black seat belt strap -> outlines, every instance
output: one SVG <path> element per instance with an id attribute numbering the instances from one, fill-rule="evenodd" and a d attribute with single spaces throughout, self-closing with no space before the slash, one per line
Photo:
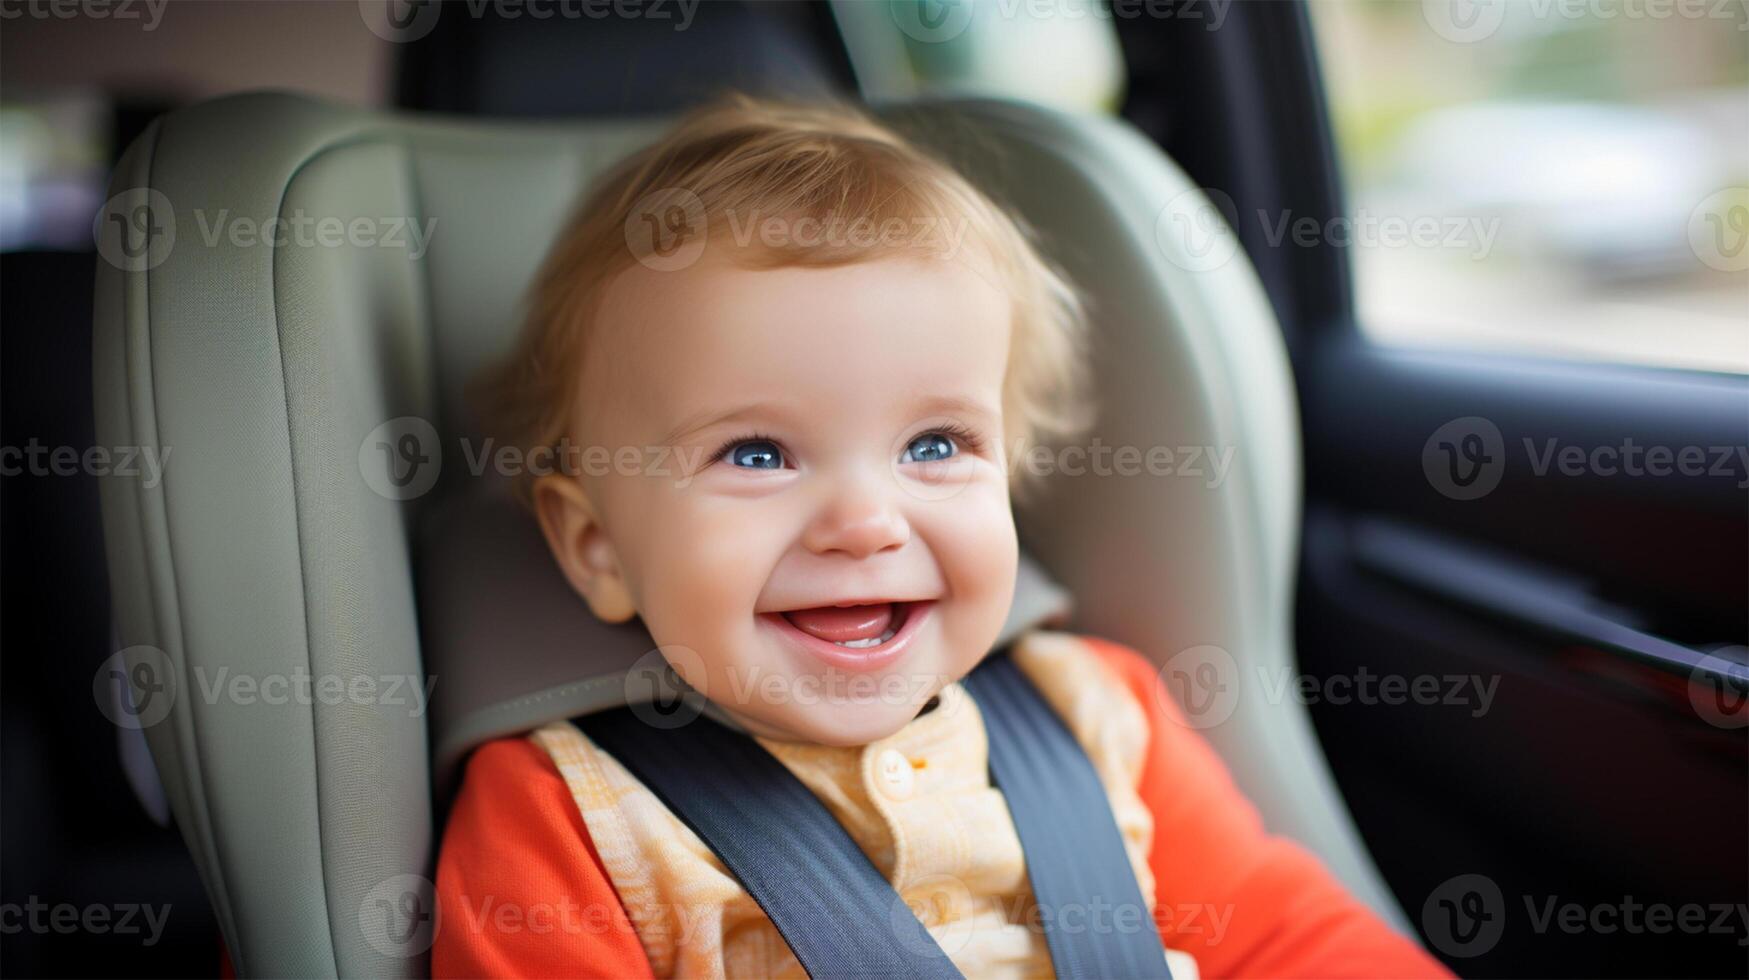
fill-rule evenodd
<path id="1" fill-rule="evenodd" d="M 961 683 L 979 707 L 988 735 L 991 777 L 1007 801 L 1023 849 L 1028 874 L 1044 924 L 1056 976 L 1065 980 L 1170 977 L 1163 945 L 1133 869 L 1103 785 L 1080 743 L 1004 650 L 990 656 Z"/>
<path id="2" fill-rule="evenodd" d="M 652 727 L 626 708 L 576 719 L 580 728 L 639 779 L 710 848 L 760 905 L 811 977 L 960 977 L 960 973 L 860 848 L 813 793 L 753 739 L 702 716 L 676 727 Z M 1124 847 L 1104 786 L 1079 742 L 1006 653 L 994 653 L 960 683 L 979 707 L 987 732 L 991 780 L 1005 797 L 1017 831 L 1057 977 L 1073 980 L 1170 977 L 1163 946 Z"/>
<path id="3" fill-rule="evenodd" d="M 672 729 L 652 727 L 625 708 L 577 719 L 578 726 L 644 784 L 704 841 L 763 909 L 810 977 L 957 978 L 962 976 L 923 925 L 819 799 L 785 767 L 753 739 L 702 716 Z"/>

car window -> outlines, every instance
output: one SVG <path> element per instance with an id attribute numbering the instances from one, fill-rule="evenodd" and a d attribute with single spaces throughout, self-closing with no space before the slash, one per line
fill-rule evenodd
<path id="1" fill-rule="evenodd" d="M 1740 373 L 1749 366 L 1749 3 L 1727 0 L 1313 0 L 1312 10 L 1346 190 L 1358 318 L 1367 336 L 1394 343 L 1446 345 Z"/>
<path id="2" fill-rule="evenodd" d="M 1114 8 L 1096 0 L 838 0 L 833 7 L 865 97 L 874 100 L 929 94 L 999 96 L 1026 100 L 1072 110 L 1115 112 L 1122 94 L 1124 67 L 1113 17 L 1138 15 L 1128 6 Z"/>

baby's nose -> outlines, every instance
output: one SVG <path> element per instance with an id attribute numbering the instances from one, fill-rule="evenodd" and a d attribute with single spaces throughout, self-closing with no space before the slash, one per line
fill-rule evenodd
<path id="1" fill-rule="evenodd" d="M 804 545 L 815 554 L 841 553 L 854 558 L 866 558 L 883 551 L 898 549 L 909 541 L 910 528 L 902 513 L 890 503 L 871 495 L 858 495 L 835 500 L 824 507 L 804 531 Z"/>

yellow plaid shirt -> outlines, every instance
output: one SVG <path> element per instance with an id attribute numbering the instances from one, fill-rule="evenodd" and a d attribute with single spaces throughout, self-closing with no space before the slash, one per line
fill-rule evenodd
<path id="1" fill-rule="evenodd" d="M 823 802 L 967 977 L 1049 977 L 1053 973 L 1044 931 L 1039 926 L 1021 847 L 1003 795 L 989 783 L 986 730 L 976 704 L 957 683 L 942 690 L 938 704 L 892 735 L 863 746 L 836 747 L 758 739 L 765 747 Z M 807 976 L 763 911 L 708 847 L 625 768 L 567 721 L 546 726 L 529 736 L 553 758 L 581 813 L 585 824 L 657 977 L 802 978 Z M 1146 716 L 1120 678 L 1073 635 L 1034 631 L 1013 645 L 1013 658 L 1075 734 L 1099 774 L 1150 912 L 1154 903 L 1154 880 L 1147 861 L 1154 819 L 1136 794 L 1148 733 Z M 1196 964 L 1186 952 L 1167 950 L 1174 980 L 1196 980 Z"/>

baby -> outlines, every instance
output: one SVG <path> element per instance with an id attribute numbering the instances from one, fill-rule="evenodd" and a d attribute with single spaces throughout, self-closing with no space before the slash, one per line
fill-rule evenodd
<path id="1" fill-rule="evenodd" d="M 821 800 L 965 976 L 1051 976 L 1052 964 L 1013 821 L 989 773 L 987 732 L 962 681 L 997 641 L 1016 588 L 1018 549 L 1011 499 L 1011 460 L 1036 440 L 1070 437 L 1085 420 L 1081 360 L 1086 319 L 1073 287 L 1040 256 L 1025 229 L 955 171 L 853 109 L 730 99 L 700 110 L 605 179 L 562 232 L 533 287 L 525 333 L 483 390 L 505 435 L 522 447 L 666 447 L 672 465 L 660 475 L 619 470 L 545 473 L 522 487 L 561 571 L 598 618 L 615 623 L 638 617 L 686 684 L 708 697 L 713 720 L 751 736 Z M 483 746 L 470 761 L 440 852 L 434 973 L 457 976 L 803 976 L 802 968 L 759 905 L 700 838 L 619 762 L 569 722 Z M 1064 721 L 1097 771 L 1174 976 L 1442 976 L 1441 967 L 1378 920 L 1298 845 L 1270 835 L 1137 653 L 1094 639 L 1035 630 L 1014 643 L 1010 657 Z"/>

